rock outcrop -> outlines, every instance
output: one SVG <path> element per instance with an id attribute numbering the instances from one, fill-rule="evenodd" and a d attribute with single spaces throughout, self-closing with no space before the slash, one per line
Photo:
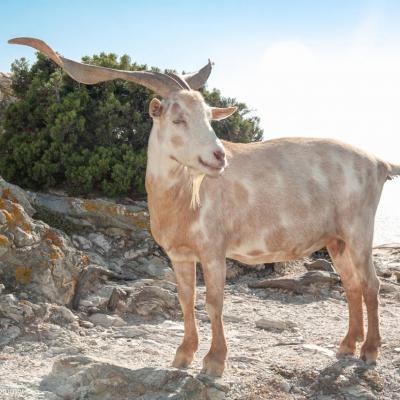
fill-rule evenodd
<path id="1" fill-rule="evenodd" d="M 208 385 L 184 371 L 178 370 L 150 368 L 143 368 L 134 370 L 99 359 L 82 356 L 68 356 L 60 359 L 54 363 L 51 373 L 42 381 L 41 388 L 55 394 L 64 399 L 75 400 L 85 399 L 118 400 L 132 399 L 149 400 L 165 399 L 182 400 L 188 399 L 195 400 L 214 400 L 223 399 L 225 394 L 221 385 Z"/>
<path id="2" fill-rule="evenodd" d="M 83 199 L 39 193 L 27 192 L 30 201 L 35 208 L 60 217 L 60 216 L 79 226 L 96 228 L 128 230 L 130 231 L 145 230 L 149 230 L 149 215 L 147 211 L 147 205 L 143 202 L 138 202 L 134 205 L 124 205 L 101 199 Z"/>
<path id="3" fill-rule="evenodd" d="M 85 263 L 85 259 L 80 251 L 76 250 L 73 246 L 70 239 L 62 232 L 49 226 L 41 221 L 34 220 L 31 216 L 34 212 L 22 190 L 12 185 L 5 184 L 4 180 L 0 180 L 0 278 L 9 289 L 28 291 L 37 296 L 56 303 L 69 304 L 73 298 L 78 277 Z"/>

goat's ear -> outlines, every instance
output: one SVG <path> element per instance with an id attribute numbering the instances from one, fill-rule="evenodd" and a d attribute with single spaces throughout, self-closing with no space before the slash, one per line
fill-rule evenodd
<path id="1" fill-rule="evenodd" d="M 149 106 L 149 113 L 152 118 L 157 118 L 161 116 L 162 110 L 162 104 L 160 100 L 156 98 L 153 98 L 150 103 Z"/>
<path id="2" fill-rule="evenodd" d="M 214 120 L 222 120 L 232 115 L 237 109 L 237 107 L 231 107 L 223 108 L 211 107 L 211 111 L 212 115 L 211 119 Z"/>

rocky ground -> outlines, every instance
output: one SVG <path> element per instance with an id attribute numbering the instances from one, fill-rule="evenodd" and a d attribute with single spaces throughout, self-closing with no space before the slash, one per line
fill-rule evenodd
<path id="1" fill-rule="evenodd" d="M 400 245 L 389 245 L 374 250 L 375 263 L 382 282 L 380 311 L 383 342 L 380 359 L 376 366 L 368 366 L 356 357 L 336 358 L 335 350 L 347 327 L 347 305 L 340 281 L 326 260 L 302 260 L 288 264 L 262 265 L 250 268 L 229 262 L 225 301 L 224 321 L 230 351 L 226 370 L 222 378 L 213 379 L 199 373 L 202 359 L 210 343 L 210 325 L 204 306 L 204 287 L 199 270 L 197 313 L 201 340 L 198 356 L 189 370 L 178 370 L 170 367 L 175 351 L 183 336 L 183 325 L 172 271 L 166 257 L 149 235 L 146 203 L 127 200 L 122 204 L 97 199 L 85 200 L 66 197 L 59 193 L 47 194 L 29 193 L 0 180 L 0 324 L 0 399 L 139 399 L 143 400 L 168 399 L 400 399 L 400 339 L 398 334 L 400 303 Z M 283 288 L 255 287 L 262 281 L 264 286 L 282 286 L 282 277 L 294 279 L 283 283 Z"/>

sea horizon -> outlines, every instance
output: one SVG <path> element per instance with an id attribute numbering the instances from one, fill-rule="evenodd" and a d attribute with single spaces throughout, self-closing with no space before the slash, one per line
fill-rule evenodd
<path id="1" fill-rule="evenodd" d="M 374 246 L 392 243 L 400 243 L 400 179 L 398 178 L 385 183 L 380 203 L 377 212 L 375 222 L 374 240 L 373 242 Z"/>

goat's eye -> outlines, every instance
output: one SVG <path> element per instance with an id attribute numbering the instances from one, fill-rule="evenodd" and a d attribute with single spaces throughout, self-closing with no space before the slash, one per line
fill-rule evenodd
<path id="1" fill-rule="evenodd" d="M 184 120 L 173 120 L 173 123 L 177 125 L 182 124 L 186 124 L 186 121 Z"/>

